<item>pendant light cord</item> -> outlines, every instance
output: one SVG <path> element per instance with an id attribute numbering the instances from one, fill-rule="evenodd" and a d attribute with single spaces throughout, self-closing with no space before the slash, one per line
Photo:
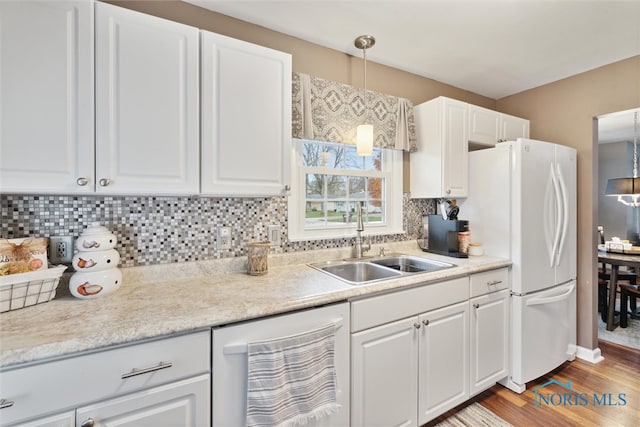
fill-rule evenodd
<path id="1" fill-rule="evenodd" d="M 638 163 L 637 142 L 637 134 L 638 118 L 638 114 L 637 110 L 634 114 L 634 144 L 633 165 L 633 178 L 637 178 L 638 176 Z"/>
<path id="2" fill-rule="evenodd" d="M 368 116 L 368 111 L 367 106 L 368 108 L 367 95 L 367 64 L 366 53 L 367 47 L 364 47 L 363 50 L 364 72 L 364 91 L 363 95 L 364 99 L 365 116 L 364 118 L 366 123 L 366 120 Z"/>

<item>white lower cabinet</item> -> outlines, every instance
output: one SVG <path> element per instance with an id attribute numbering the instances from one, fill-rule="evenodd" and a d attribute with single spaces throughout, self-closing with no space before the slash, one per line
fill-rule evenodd
<path id="1" fill-rule="evenodd" d="M 468 364 L 469 350 L 469 331 L 468 314 L 469 278 L 465 277 L 352 302 L 352 391 L 351 426 L 419 426 L 466 400 L 469 394 Z M 399 320 L 389 319 L 390 315 L 398 316 L 403 313 L 410 316 Z"/>
<path id="2" fill-rule="evenodd" d="M 76 409 L 76 425 L 80 427 L 118 426 L 131 427 L 178 426 L 185 427 L 205 427 L 209 425 L 209 407 L 206 403 L 209 397 L 209 375 L 206 374 L 117 398 L 104 401 Z"/>
<path id="3" fill-rule="evenodd" d="M 506 289 L 501 291 L 477 297 L 470 300 L 471 358 L 470 373 L 471 377 L 470 394 L 474 395 L 492 386 L 499 380 L 508 375 L 509 311 L 510 290 Z"/>
<path id="4" fill-rule="evenodd" d="M 419 388 L 418 392 L 419 404 L 419 426 L 463 402 L 469 398 L 469 338 L 468 301 L 460 303 L 424 314 L 419 317 L 420 332 L 419 357 Z"/>
<path id="5" fill-rule="evenodd" d="M 0 396 L 6 407 L 0 408 L 0 426 L 79 427 L 126 425 L 141 426 L 173 425 L 200 427 L 210 425 L 210 330 L 158 340 L 22 367 L 5 369 L 0 372 Z"/>
<path id="6" fill-rule="evenodd" d="M 509 290 L 508 267 L 455 279 L 353 301 L 351 305 L 351 426 L 421 426 L 469 399 L 473 395 L 490 387 L 508 374 L 509 317 Z"/>
<path id="7" fill-rule="evenodd" d="M 369 329 L 352 335 L 351 344 L 352 409 L 351 426 L 417 426 L 418 358 L 418 347 L 419 333 L 415 326 L 418 318 L 412 317 Z"/>

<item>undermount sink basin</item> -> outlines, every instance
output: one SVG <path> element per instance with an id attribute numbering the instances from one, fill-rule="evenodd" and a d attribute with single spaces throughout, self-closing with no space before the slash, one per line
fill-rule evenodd
<path id="1" fill-rule="evenodd" d="M 333 262 L 312 264 L 313 267 L 325 272 L 351 284 L 358 284 L 367 283 L 383 279 L 401 276 L 400 272 L 367 262 L 357 262 L 335 261 Z"/>
<path id="2" fill-rule="evenodd" d="M 369 262 L 403 272 L 409 273 L 424 272 L 428 272 L 440 270 L 453 267 L 454 265 L 449 263 L 415 257 L 404 255 L 396 256 L 372 260 Z"/>
<path id="3" fill-rule="evenodd" d="M 365 260 L 354 260 L 332 261 L 310 264 L 310 266 L 339 279 L 353 285 L 359 285 L 396 277 L 408 274 L 426 273 L 453 267 L 456 265 L 450 263 L 426 259 L 413 256 L 398 254 L 394 254 L 389 256 Z"/>

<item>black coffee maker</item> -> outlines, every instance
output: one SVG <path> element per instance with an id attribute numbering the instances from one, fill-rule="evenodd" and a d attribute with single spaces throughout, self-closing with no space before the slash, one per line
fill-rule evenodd
<path id="1" fill-rule="evenodd" d="M 453 220 L 445 219 L 440 215 L 428 215 L 428 248 L 423 248 L 425 251 L 447 256 L 461 258 L 467 258 L 468 254 L 459 251 L 458 238 L 458 233 L 469 231 L 469 224 L 468 220 Z"/>

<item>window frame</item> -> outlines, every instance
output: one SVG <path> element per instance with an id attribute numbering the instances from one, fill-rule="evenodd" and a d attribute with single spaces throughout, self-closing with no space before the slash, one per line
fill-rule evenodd
<path id="1" fill-rule="evenodd" d="M 385 211 L 385 224 L 365 224 L 364 236 L 396 234 L 404 233 L 403 224 L 402 190 L 403 186 L 403 161 L 402 150 L 382 149 L 382 171 L 375 171 L 365 172 L 342 169 L 311 167 L 303 167 L 302 162 L 302 147 L 305 142 L 318 143 L 324 142 L 301 139 L 292 139 L 293 153 L 291 160 L 291 190 L 288 202 L 288 241 L 299 241 L 329 239 L 350 238 L 354 237 L 356 233 L 356 225 L 355 221 L 343 226 L 334 226 L 321 228 L 305 229 L 306 213 L 306 178 L 305 169 L 323 173 L 330 170 L 340 175 L 359 176 L 367 176 L 385 179 L 385 193 L 383 197 L 383 204 Z"/>

